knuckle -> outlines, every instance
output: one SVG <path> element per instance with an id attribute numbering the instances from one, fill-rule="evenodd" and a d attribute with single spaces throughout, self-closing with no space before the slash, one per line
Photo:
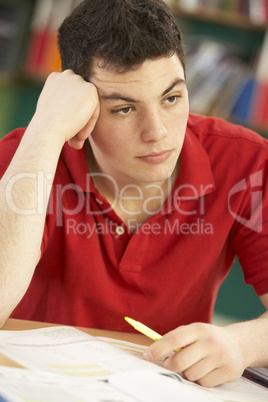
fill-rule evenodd
<path id="1" fill-rule="evenodd" d="M 52 72 L 48 75 L 47 80 L 48 81 L 49 81 L 53 80 L 57 77 L 59 73 L 55 72 Z"/>
<path id="2" fill-rule="evenodd" d="M 176 353 L 173 356 L 173 358 L 176 362 L 177 368 L 178 366 L 179 371 L 182 371 L 186 369 L 189 365 L 187 356 L 182 352 L 181 351 Z"/>
<path id="3" fill-rule="evenodd" d="M 192 324 L 193 330 L 200 334 L 204 333 L 205 332 L 207 328 L 207 324 L 201 323 L 202 322 L 197 322 Z"/>
<path id="4" fill-rule="evenodd" d="M 170 332 L 169 336 L 166 338 L 167 342 L 168 342 L 172 345 L 175 345 L 178 341 L 178 337 L 176 333 L 174 332 Z"/>
<path id="5" fill-rule="evenodd" d="M 149 347 L 147 351 L 151 356 L 153 359 L 157 359 L 161 354 L 161 344 L 160 346 L 158 342 L 153 343 L 150 347 Z"/>
<path id="6" fill-rule="evenodd" d="M 216 383 L 211 381 L 208 377 L 205 377 L 200 379 L 196 382 L 203 387 L 210 388 L 215 386 L 219 384 Z"/>
<path id="7" fill-rule="evenodd" d="M 205 342 L 208 347 L 208 348 L 213 349 L 217 347 L 219 343 L 218 339 L 213 336 L 213 334 L 211 334 L 206 338 Z"/>
<path id="8" fill-rule="evenodd" d="M 74 74 L 72 70 L 70 69 L 66 69 L 62 72 L 65 76 L 66 75 Z"/>
<path id="9" fill-rule="evenodd" d="M 194 369 L 195 368 L 192 368 L 185 370 L 183 373 L 188 380 L 192 382 L 194 382 L 198 380 L 198 376 Z"/>
<path id="10" fill-rule="evenodd" d="M 175 358 L 174 354 L 173 356 L 166 358 L 163 365 L 164 367 L 169 369 L 175 372 L 182 372 L 185 367 L 181 361 Z"/>
<path id="11" fill-rule="evenodd" d="M 172 371 L 177 372 L 182 372 L 182 370 L 179 362 L 175 359 L 174 360 L 174 356 L 170 356 L 172 357 L 168 357 L 164 360 L 163 367 Z"/>

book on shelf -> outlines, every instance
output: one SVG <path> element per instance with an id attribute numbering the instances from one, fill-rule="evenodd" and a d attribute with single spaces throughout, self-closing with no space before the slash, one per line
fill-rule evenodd
<path id="1" fill-rule="evenodd" d="M 23 46 L 25 39 L 25 33 L 27 30 L 27 24 L 29 20 L 31 12 L 31 6 L 29 2 L 22 0 L 20 3 L 11 3 L 0 1 L 0 78 L 5 79 L 14 78 L 23 57 Z"/>
<path id="2" fill-rule="evenodd" d="M 44 51 L 46 44 L 49 23 L 53 5 L 53 0 L 37 0 L 34 11 L 33 18 L 31 23 L 30 34 L 24 69 L 30 75 L 39 75 L 39 73 L 42 69 L 43 57 Z M 42 76 L 42 71 L 40 74 Z"/>
<path id="3" fill-rule="evenodd" d="M 186 44 L 188 59 L 186 76 L 190 103 L 190 108 L 192 112 L 202 114 L 215 114 L 221 117 L 229 118 L 231 111 L 239 97 L 244 76 L 246 69 L 245 64 L 236 56 L 235 52 L 224 44 L 207 38 L 199 39 L 194 36 Z"/>
<path id="4" fill-rule="evenodd" d="M 265 33 L 263 42 L 260 50 L 256 67 L 256 79 L 261 82 L 268 82 L 268 33 L 268 27 Z"/>
<path id="5" fill-rule="evenodd" d="M 268 19 L 267 18 L 267 1 L 265 0 L 250 0 L 248 1 L 249 5 L 249 11 L 248 15 L 250 20 L 257 25 L 259 24 L 263 24 L 267 23 Z"/>
<path id="6" fill-rule="evenodd" d="M 268 71 L 267 67 L 268 63 L 268 33 L 266 33 L 263 43 L 257 58 L 254 58 L 252 63 L 248 64 L 240 55 L 239 49 L 227 45 L 223 42 L 195 35 L 190 35 L 185 38 L 187 53 L 187 66 L 186 77 L 189 94 L 190 108 L 191 112 L 201 114 L 218 116 L 239 124 L 243 124 L 263 133 L 268 130 L 268 120 L 267 116 L 268 104 Z"/>
<path id="7" fill-rule="evenodd" d="M 268 0 L 167 0 L 168 4 L 171 6 L 180 7 L 175 9 L 179 12 L 179 8 L 183 11 L 189 13 L 193 12 L 194 13 L 202 11 L 202 13 L 216 13 L 223 12 L 226 14 L 230 14 L 230 16 L 241 15 L 247 17 L 249 21 L 253 24 L 258 25 L 263 25 L 268 23 Z"/>
<path id="8" fill-rule="evenodd" d="M 239 123 L 245 124 L 249 123 L 249 119 L 254 101 L 256 86 L 256 82 L 255 78 L 251 75 L 247 75 L 242 78 L 240 83 L 240 87 L 236 88 L 237 94 L 238 95 L 237 100 L 232 109 L 230 114 L 233 119 Z"/>
<path id="9" fill-rule="evenodd" d="M 72 0 L 37 0 L 31 25 L 29 43 L 24 67 L 26 74 L 43 79 L 52 72 L 61 70 L 61 66 L 59 53 L 57 45 L 57 30 L 59 26 L 64 19 L 79 2 Z"/>
<path id="10" fill-rule="evenodd" d="M 242 65 L 238 65 L 233 67 L 232 73 L 225 86 L 225 87 L 214 102 L 208 114 L 220 117 L 226 120 L 231 119 L 231 112 L 239 97 L 240 92 L 244 78 L 246 73 L 245 74 L 246 67 Z"/>
<path id="11" fill-rule="evenodd" d="M 244 91 L 241 91 L 239 99 L 236 106 L 236 110 L 233 110 L 234 117 L 242 118 L 242 122 L 246 123 L 258 130 L 267 129 L 268 127 L 268 116 L 267 112 L 268 108 L 268 71 L 267 67 L 268 63 L 268 31 L 266 31 L 261 49 L 255 67 L 254 75 L 249 80 Z"/>
<path id="12" fill-rule="evenodd" d="M 226 54 L 214 64 L 211 63 L 205 74 L 199 76 L 199 82 L 195 79 L 196 84 L 194 88 L 190 88 L 189 92 L 190 104 L 191 110 L 199 114 L 209 114 L 218 107 L 218 112 L 226 114 L 226 106 L 224 110 L 219 108 L 219 101 L 221 101 L 228 96 L 227 102 L 230 104 L 235 96 L 233 84 L 241 74 L 242 68 L 238 60 L 231 55 Z"/>
<path id="13" fill-rule="evenodd" d="M 253 104 L 251 110 L 250 117 L 249 115 L 249 120 L 252 125 L 257 128 L 263 128 L 268 127 L 268 82 L 256 81 L 256 87 L 253 100 Z"/>

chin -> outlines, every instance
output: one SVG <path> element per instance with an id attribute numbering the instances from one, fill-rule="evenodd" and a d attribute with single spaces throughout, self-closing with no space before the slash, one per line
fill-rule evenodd
<path id="1" fill-rule="evenodd" d="M 172 166 L 171 167 L 163 169 L 156 169 L 152 167 L 138 177 L 137 176 L 137 181 L 139 181 L 145 183 L 153 183 L 164 182 L 171 178 L 175 168 L 176 167 Z"/>

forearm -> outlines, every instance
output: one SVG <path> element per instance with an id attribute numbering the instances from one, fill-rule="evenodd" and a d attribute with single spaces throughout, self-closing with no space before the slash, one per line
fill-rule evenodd
<path id="1" fill-rule="evenodd" d="M 240 323 L 233 324 L 226 327 L 232 336 L 239 340 L 240 346 L 243 352 L 245 363 L 245 367 L 252 366 L 259 367 L 268 366 L 268 312 L 266 312 L 258 318 L 253 320 Z"/>
<path id="2" fill-rule="evenodd" d="M 63 142 L 57 136 L 55 132 L 47 132 L 34 117 L 26 131 L 20 145 L 0 183 L 0 209 L 1 213 L 0 224 L 0 325 L 5 321 L 24 294 L 29 284 L 40 255 L 40 248 L 44 226 L 47 206 L 50 190 Z"/>
<path id="3" fill-rule="evenodd" d="M 23 296 L 30 282 L 40 255 L 40 251 L 49 194 L 62 146 L 67 140 L 76 150 L 81 148 L 93 129 L 99 116 L 99 101 L 97 89 L 70 70 L 59 73 L 54 73 L 49 76 L 38 100 L 36 112 L 24 136 L 16 153 L 0 183 L 0 326 L 5 321 Z"/>

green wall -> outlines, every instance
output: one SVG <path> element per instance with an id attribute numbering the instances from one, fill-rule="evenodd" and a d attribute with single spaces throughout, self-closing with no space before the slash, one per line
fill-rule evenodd
<path id="1" fill-rule="evenodd" d="M 245 284 L 242 270 L 237 260 L 236 260 L 232 268 L 230 273 L 225 280 L 219 292 L 215 308 L 215 312 L 241 320 L 245 320 L 255 318 L 264 312 L 265 308 L 251 286 Z"/>
<path id="2" fill-rule="evenodd" d="M 36 104 L 41 90 L 41 84 L 18 83 L 16 84 L 5 84 L 0 85 L 0 137 L 4 136 L 4 135 L 15 128 L 19 127 L 23 127 L 27 125 L 35 111 Z"/>

